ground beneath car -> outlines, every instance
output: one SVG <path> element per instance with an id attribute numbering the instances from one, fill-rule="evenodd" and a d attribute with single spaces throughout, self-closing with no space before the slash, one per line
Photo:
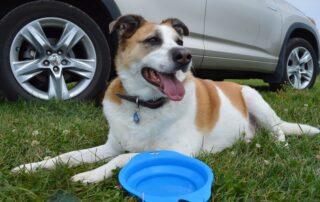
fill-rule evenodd
<path id="1" fill-rule="evenodd" d="M 0 99 L 0 201 L 13 200 L 11 201 L 41 200 L 57 198 L 72 199 L 78 198 L 85 201 L 135 201 L 120 188 L 117 178 L 114 177 L 96 185 L 85 186 L 72 182 L 68 179 L 75 174 L 95 168 L 103 163 L 82 166 L 70 169 L 65 166 L 59 166 L 56 170 L 48 172 L 43 170 L 31 175 L 24 174 L 14 175 L 10 173 L 10 169 L 22 163 L 37 161 L 49 156 L 52 157 L 68 151 L 90 147 L 102 144 L 106 141 L 108 127 L 101 110 L 92 103 L 58 102 L 59 101 L 29 103 L 21 101 L 14 104 Z M 255 201 L 270 200 L 300 201 L 301 200 L 312 201 L 320 199 L 320 135 L 316 137 L 288 137 L 289 147 L 286 148 L 282 145 L 275 142 L 271 135 L 262 130 L 250 144 L 240 142 L 233 147 L 218 154 L 202 154 L 198 157 L 214 169 L 216 176 L 216 183 L 213 190 L 215 200 L 246 200 L 251 199 Z M 289 90 L 277 93 L 268 91 L 267 86 L 258 80 L 242 81 L 242 83 L 256 86 L 263 96 L 283 119 L 295 122 L 302 122 L 317 126 L 320 126 L 320 82 L 317 82 L 314 89 L 307 91 L 299 91 Z"/>

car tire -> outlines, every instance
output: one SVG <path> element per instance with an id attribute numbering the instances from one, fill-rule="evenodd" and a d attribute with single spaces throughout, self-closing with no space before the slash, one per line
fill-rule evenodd
<path id="1" fill-rule="evenodd" d="M 98 25 L 85 13 L 79 9 L 63 2 L 53 1 L 36 1 L 24 4 L 16 8 L 9 13 L 1 20 L 0 27 L 1 32 L 0 39 L 0 81 L 4 94 L 8 99 L 13 101 L 19 98 L 26 99 L 40 99 L 47 100 L 53 98 L 65 100 L 70 99 L 82 100 L 95 98 L 105 89 L 106 83 L 109 78 L 111 66 L 111 58 L 107 40 Z M 32 60 L 37 60 L 37 67 L 42 68 L 41 71 L 28 63 Z M 21 65 L 23 62 L 28 64 L 28 73 L 24 73 Z M 43 40 L 36 38 L 42 31 L 48 40 Z M 45 49 L 48 45 L 42 41 L 49 41 L 49 45 L 53 49 L 46 52 Z M 38 75 L 31 77 L 36 71 Z M 63 49 L 57 50 L 58 45 Z M 63 41 L 63 33 L 66 33 Z M 48 77 L 46 82 L 46 75 L 48 72 Z M 48 37 L 48 33 L 53 36 Z M 66 83 L 72 80 L 72 83 Z"/>
<path id="2" fill-rule="evenodd" d="M 281 83 L 270 83 L 271 90 L 277 90 L 282 88 L 283 84 L 291 86 L 295 89 L 302 90 L 310 88 L 314 86 L 319 69 L 318 58 L 313 48 L 309 42 L 302 38 L 291 38 L 285 48 L 284 54 L 280 57 L 281 63 L 283 67 L 283 77 Z"/>

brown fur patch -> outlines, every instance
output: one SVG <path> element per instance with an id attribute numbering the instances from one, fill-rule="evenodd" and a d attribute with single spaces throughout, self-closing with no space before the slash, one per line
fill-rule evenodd
<path id="1" fill-rule="evenodd" d="M 154 47 L 150 47 L 147 45 L 141 42 L 145 39 L 150 35 L 156 31 L 156 24 L 150 22 L 146 22 L 142 24 L 142 25 L 130 38 L 122 41 L 119 45 L 119 46 L 115 60 L 116 67 L 119 68 L 128 68 L 134 63 L 141 59 L 149 53 L 154 50 Z"/>
<path id="2" fill-rule="evenodd" d="M 125 94 L 125 89 L 124 89 L 120 79 L 119 77 L 118 77 L 114 79 L 108 87 L 106 92 L 105 93 L 104 99 L 112 102 L 119 105 L 123 102 L 122 101 L 118 96 L 116 96 L 117 93 L 124 94 Z"/>
<path id="3" fill-rule="evenodd" d="M 241 90 L 242 92 L 242 86 L 236 83 L 230 82 L 215 82 L 215 83 L 223 92 L 229 99 L 234 106 L 242 113 L 242 114 L 246 119 L 248 116 L 248 111 L 245 103 L 243 97 Z"/>
<path id="4" fill-rule="evenodd" d="M 172 27 L 172 19 L 169 18 L 169 19 L 162 20 L 161 24 L 167 25 L 171 27 Z"/>
<path id="5" fill-rule="evenodd" d="M 196 120 L 196 124 L 199 131 L 206 133 L 210 132 L 214 127 L 219 117 L 220 105 L 220 99 L 216 88 L 213 81 L 207 80 L 203 80 L 195 78 L 194 80 L 196 85 L 197 108 Z"/>

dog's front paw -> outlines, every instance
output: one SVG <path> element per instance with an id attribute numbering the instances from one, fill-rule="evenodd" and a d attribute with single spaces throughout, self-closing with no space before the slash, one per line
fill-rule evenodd
<path id="1" fill-rule="evenodd" d="M 37 163 L 32 163 L 28 164 L 24 164 L 19 166 L 12 169 L 11 172 L 15 173 L 24 172 L 33 172 L 39 167 Z"/>
<path id="2" fill-rule="evenodd" d="M 86 185 L 88 184 L 97 183 L 103 180 L 104 179 L 104 175 L 101 173 L 97 173 L 93 171 L 90 171 L 86 172 L 80 173 L 72 177 L 71 180 L 75 182 L 80 182 Z"/>

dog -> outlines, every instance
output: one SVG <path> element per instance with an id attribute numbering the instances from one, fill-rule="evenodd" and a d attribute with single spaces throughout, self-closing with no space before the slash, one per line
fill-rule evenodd
<path id="1" fill-rule="evenodd" d="M 192 61 L 191 53 L 183 45 L 183 37 L 189 35 L 189 31 L 186 25 L 178 19 L 172 18 L 164 20 L 159 24 L 150 22 L 137 15 L 125 15 L 110 24 L 110 33 L 116 33 L 118 40 L 118 45 L 115 58 L 115 64 L 118 77 L 113 80 L 106 91 L 103 101 L 103 110 L 110 127 L 107 143 L 97 147 L 66 153 L 50 159 L 24 165 L 14 168 L 12 172 L 27 171 L 34 171 L 39 168 L 52 169 L 58 164 L 65 164 L 71 167 L 86 163 L 92 163 L 103 160 L 112 159 L 107 163 L 93 170 L 75 175 L 70 179 L 84 183 L 96 183 L 112 176 L 112 171 L 118 167 L 122 167 L 139 152 L 159 150 L 173 150 L 192 157 L 202 151 L 216 153 L 230 147 L 238 140 L 243 139 L 248 142 L 254 137 L 257 126 L 263 127 L 273 133 L 278 141 L 285 142 L 285 135 L 315 135 L 320 133 L 318 128 L 306 125 L 286 122 L 280 119 L 258 92 L 250 87 L 230 82 L 217 82 L 195 78 L 191 73 Z"/>

